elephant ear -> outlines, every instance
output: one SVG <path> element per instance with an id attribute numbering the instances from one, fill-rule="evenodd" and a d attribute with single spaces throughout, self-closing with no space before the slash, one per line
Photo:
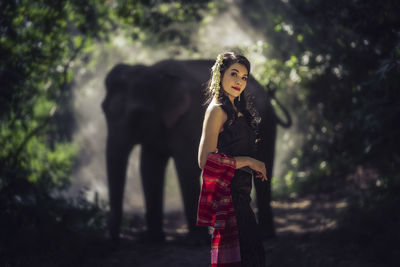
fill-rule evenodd
<path id="1" fill-rule="evenodd" d="M 183 77 L 173 74 L 168 73 L 164 73 L 162 79 L 162 90 L 163 92 L 161 102 L 162 112 L 161 116 L 164 123 L 167 128 L 173 128 L 179 120 L 188 110 L 190 106 L 191 102 L 191 97 L 189 93 L 189 84 L 183 80 Z"/>

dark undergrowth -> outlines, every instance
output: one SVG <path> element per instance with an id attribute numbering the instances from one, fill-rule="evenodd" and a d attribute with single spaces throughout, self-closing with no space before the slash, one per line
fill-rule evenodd
<path id="1" fill-rule="evenodd" d="M 16 267 L 21 266 L 84 266 L 84 258 L 101 253 L 102 246 L 98 245 L 104 242 L 105 213 L 98 203 L 90 203 L 82 197 L 75 199 L 66 199 L 62 197 L 56 197 L 35 188 L 28 183 L 24 185 L 27 190 L 22 194 L 9 197 L 7 191 L 12 191 L 12 186 L 8 186 L 6 190 L 2 190 L 0 197 L 0 266 Z"/>

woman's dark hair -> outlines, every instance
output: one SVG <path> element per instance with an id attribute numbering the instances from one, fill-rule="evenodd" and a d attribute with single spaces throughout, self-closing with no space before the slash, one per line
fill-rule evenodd
<path id="1" fill-rule="evenodd" d="M 227 114 L 228 119 L 223 126 L 225 129 L 227 125 L 231 125 L 236 118 L 237 120 L 237 114 L 234 108 L 227 95 L 223 91 L 222 84 L 223 76 L 228 68 L 234 63 L 238 63 L 246 67 L 250 78 L 250 63 L 247 58 L 242 55 L 231 52 L 227 52 L 223 54 L 223 58 L 222 63 L 220 67 L 220 90 L 218 98 L 222 108 Z M 251 97 L 245 89 L 241 94 L 240 99 L 235 97 L 234 103 L 238 111 L 242 113 L 246 119 L 249 125 L 256 131 L 259 123 L 260 119 L 258 115 L 251 102 Z M 214 96 L 209 89 L 210 87 L 213 74 L 211 69 L 211 77 L 208 83 L 206 90 L 206 100 L 205 105 L 210 103 Z"/>

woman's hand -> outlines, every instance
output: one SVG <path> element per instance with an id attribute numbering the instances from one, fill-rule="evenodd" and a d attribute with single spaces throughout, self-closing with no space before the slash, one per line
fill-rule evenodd
<path id="1" fill-rule="evenodd" d="M 263 182 L 264 181 L 268 181 L 269 180 L 266 175 L 266 168 L 264 163 L 251 157 L 245 156 L 236 156 L 234 158 L 236 162 L 236 169 L 239 169 L 247 166 L 256 172 L 256 177 L 261 178 Z"/>
<path id="2" fill-rule="evenodd" d="M 268 179 L 266 173 L 266 168 L 264 162 L 257 160 L 253 158 L 250 158 L 249 165 L 249 167 L 255 171 L 256 173 L 256 177 L 263 179 L 261 180 L 264 181 L 268 181 Z"/>

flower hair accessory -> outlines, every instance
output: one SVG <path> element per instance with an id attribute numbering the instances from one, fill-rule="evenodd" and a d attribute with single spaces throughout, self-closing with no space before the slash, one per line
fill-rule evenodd
<path id="1" fill-rule="evenodd" d="M 209 88 L 215 98 L 218 98 L 220 89 L 220 67 L 222 63 L 223 59 L 223 54 L 219 54 L 215 63 L 212 68 L 212 78 L 210 88 Z"/>

